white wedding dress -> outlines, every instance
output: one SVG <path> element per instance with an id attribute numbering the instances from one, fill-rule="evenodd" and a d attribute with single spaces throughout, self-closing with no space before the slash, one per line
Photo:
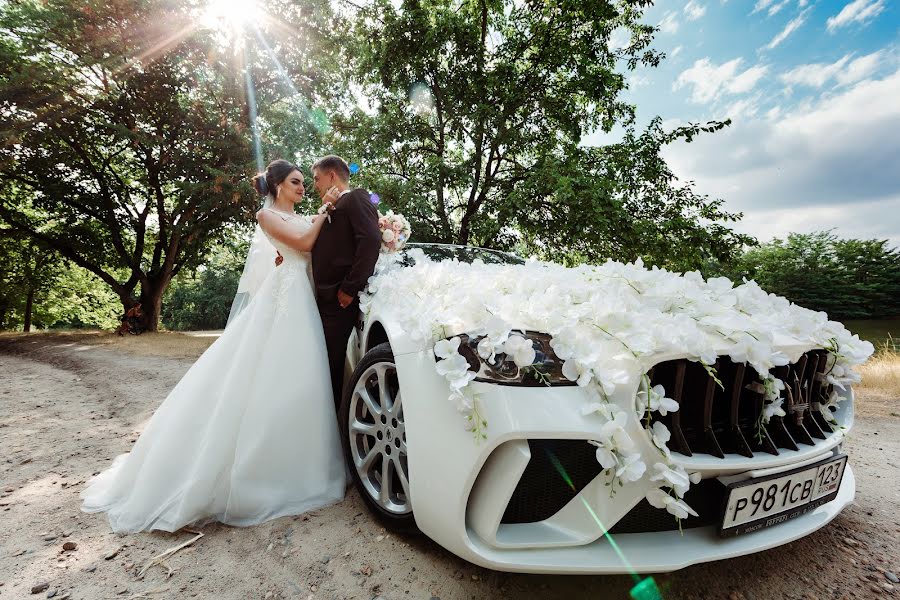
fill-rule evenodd
<path id="1" fill-rule="evenodd" d="M 244 527 L 281 516 L 298 514 L 339 501 L 344 497 L 346 476 L 333 402 L 324 336 L 311 285 L 308 256 L 270 239 L 285 261 L 267 277 L 248 305 L 195 363 L 159 407 L 129 454 L 118 456 L 109 468 L 90 480 L 81 495 L 85 512 L 107 512 L 112 529 L 118 532 L 154 530 L 173 531 L 192 523 L 214 520 Z M 285 220 L 305 229 L 311 225 L 308 219 L 275 210 Z"/>

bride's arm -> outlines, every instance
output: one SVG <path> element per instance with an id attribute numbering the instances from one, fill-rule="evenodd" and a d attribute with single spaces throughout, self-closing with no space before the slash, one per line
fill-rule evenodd
<path id="1" fill-rule="evenodd" d="M 257 214 L 257 220 L 262 229 L 270 236 L 290 247 L 301 252 L 310 252 L 320 232 L 325 219 L 324 215 L 318 215 L 314 217 L 310 228 L 302 232 L 289 221 L 284 220 L 269 210 L 260 210 Z"/>

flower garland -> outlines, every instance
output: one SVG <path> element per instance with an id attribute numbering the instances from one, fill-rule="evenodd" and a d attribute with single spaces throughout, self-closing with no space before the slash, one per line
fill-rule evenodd
<path id="1" fill-rule="evenodd" d="M 433 343 L 437 372 L 449 382 L 450 399 L 464 418 L 465 427 L 478 439 L 485 439 L 487 423 L 479 411 L 479 400 L 470 385 L 477 375 L 459 351 L 461 333 L 480 338 L 476 352 L 487 362 L 502 354 L 521 370 L 536 369 L 533 343 L 517 332 L 528 330 L 549 333 L 554 354 L 562 361 L 562 374 L 588 392 L 582 413 L 598 417 L 593 443 L 599 465 L 611 476 L 611 489 L 646 478 L 658 485 L 645 496 L 650 505 L 668 511 L 679 520 L 697 514 L 682 498 L 699 476 L 673 463 L 667 445 L 671 432 L 653 416 L 678 410 L 678 403 L 666 396 L 662 386 L 651 386 L 645 373 L 664 355 L 685 356 L 702 364 L 714 379 L 716 358 L 722 355 L 750 364 L 761 375 L 760 388 L 766 398 L 758 422 L 764 424 L 774 415 L 784 415 L 781 396 L 785 384 L 768 373 L 772 368 L 789 364 L 792 359 L 778 348 L 788 345 L 827 349 L 830 355 L 826 381 L 840 388 L 860 380 L 853 367 L 865 361 L 875 349 L 823 314 L 800 307 L 782 297 L 767 293 L 751 280 L 738 285 L 723 277 L 706 280 L 697 272 L 678 274 L 657 268 L 645 269 L 641 261 L 627 264 L 611 261 L 599 266 L 584 265 L 572 268 L 532 260 L 522 265 L 489 265 L 482 262 L 430 261 L 419 248 L 407 252 L 416 264 L 402 269 L 390 255 L 383 255 L 360 305 L 365 313 L 375 306 L 391 315 L 415 341 Z M 627 429 L 630 417 L 626 408 L 610 400 L 617 388 L 632 386 L 638 380 L 633 409 L 660 456 L 649 469 Z M 829 405 L 841 399 L 833 393 Z"/>

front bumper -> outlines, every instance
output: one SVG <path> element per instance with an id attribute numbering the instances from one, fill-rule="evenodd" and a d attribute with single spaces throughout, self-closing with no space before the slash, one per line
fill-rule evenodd
<path id="1" fill-rule="evenodd" d="M 855 479 L 849 465 L 836 499 L 800 517 L 771 528 L 728 539 L 718 538 L 714 527 L 685 528 L 683 536 L 677 531 L 614 534 L 615 546 L 603 534 L 603 528 L 611 529 L 642 501 L 647 492 L 656 485 L 646 478 L 619 488 L 611 497 L 605 474 L 594 476 L 563 507 L 537 522 L 504 523 L 504 513 L 531 458 L 528 440 L 591 440 L 597 423 L 580 412 L 588 399 L 579 387 L 527 388 L 473 383 L 481 413 L 488 422 L 487 439 L 477 442 L 463 427 L 463 420 L 447 398 L 450 392 L 444 379 L 436 373 L 431 352 L 417 352 L 396 356 L 404 407 L 412 504 L 417 525 L 423 532 L 453 553 L 480 566 L 505 571 L 540 573 L 610 573 L 671 571 L 696 563 L 739 556 L 787 543 L 822 527 L 855 497 Z M 737 455 L 711 460 L 695 457 L 677 461 L 691 472 L 700 472 L 705 480 L 761 469 L 786 469 L 833 452 L 845 436 L 839 430 L 813 447 L 751 459 Z M 626 409 L 631 419 L 628 429 L 650 467 L 658 456 L 631 408 L 636 389 L 621 388 L 611 400 Z M 561 472 L 557 481 L 548 485 L 568 486 L 567 479 Z"/>
<path id="2" fill-rule="evenodd" d="M 467 531 L 471 552 L 459 555 L 480 566 L 503 571 L 537 573 L 606 574 L 634 572 L 639 573 L 654 573 L 672 571 L 699 563 L 732 558 L 772 548 L 801 538 L 824 526 L 838 515 L 843 508 L 853 501 L 855 494 L 855 476 L 848 464 L 837 498 L 802 516 L 770 528 L 731 538 L 718 538 L 714 527 L 685 529 L 683 536 L 677 531 L 623 534 L 613 536 L 616 548 L 603 536 L 586 545 L 531 550 L 499 549 L 488 545 L 471 531 Z"/>

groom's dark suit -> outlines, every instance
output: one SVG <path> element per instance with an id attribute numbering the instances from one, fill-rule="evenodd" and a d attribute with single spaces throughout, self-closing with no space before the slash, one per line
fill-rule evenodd
<path id="1" fill-rule="evenodd" d="M 381 235 L 378 225 L 378 212 L 370 200 L 370 193 L 358 187 L 342 195 L 337 201 L 335 210 L 331 212 L 331 221 L 324 224 L 312 251 L 312 265 L 316 299 L 324 330 L 336 409 L 340 406 L 345 357 L 349 337 L 359 314 L 359 300 L 357 294 L 365 287 L 380 253 Z M 338 289 L 354 298 L 353 303 L 342 309 L 337 298 Z"/>

